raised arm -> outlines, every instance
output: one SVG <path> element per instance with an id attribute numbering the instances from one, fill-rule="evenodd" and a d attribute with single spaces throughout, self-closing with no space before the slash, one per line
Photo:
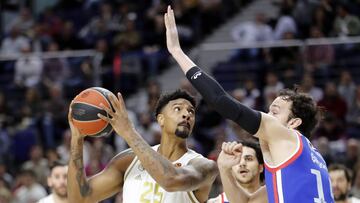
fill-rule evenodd
<path id="1" fill-rule="evenodd" d="M 236 181 L 232 172 L 232 167 L 240 163 L 241 156 L 242 152 L 242 145 L 235 142 L 230 143 L 223 143 L 221 153 L 220 153 L 217 161 L 224 191 L 227 197 L 231 203 L 235 202 L 236 203 L 260 203 L 267 202 L 267 194 L 265 186 L 260 187 L 257 191 L 251 194 L 244 190 L 240 185 L 236 184 Z"/>
<path id="2" fill-rule="evenodd" d="M 214 180 L 218 172 L 215 162 L 202 158 L 195 159 L 190 162 L 188 166 L 180 167 L 176 167 L 168 160 L 160 154 L 152 149 L 146 141 L 137 133 L 128 117 L 124 102 L 119 92 L 118 94 L 118 98 L 110 94 L 110 100 L 115 112 L 103 106 L 102 106 L 109 116 L 109 118 L 98 114 L 98 116 L 111 124 L 116 132 L 123 137 L 139 159 L 143 166 L 159 185 L 167 191 L 193 191 L 204 187 L 209 193 L 211 184 Z M 208 193 L 201 198 L 204 202 L 207 198 Z"/>
<path id="3" fill-rule="evenodd" d="M 71 130 L 72 137 L 71 138 L 71 148 L 68 172 L 68 194 L 69 202 L 74 202 L 81 203 L 85 202 L 87 203 L 100 201 L 109 197 L 120 191 L 123 185 L 123 175 L 126 169 L 131 162 L 135 155 L 130 151 L 125 151 L 114 157 L 105 169 L 100 173 L 88 179 L 85 174 L 83 160 L 83 148 L 84 136 L 80 134 L 79 130 L 74 127 L 71 120 L 70 112 L 68 116 L 69 123 Z"/>
<path id="4" fill-rule="evenodd" d="M 210 105 L 224 117 L 234 121 L 251 134 L 255 134 L 260 126 L 261 114 L 247 107 L 235 100 L 228 94 L 224 90 L 214 79 L 200 69 L 195 64 L 182 50 L 180 45 L 173 11 L 169 5 L 167 12 L 164 17 L 166 27 L 167 45 L 169 51 L 178 63 L 185 74 L 194 87 L 196 88 L 203 97 L 206 102 Z"/>

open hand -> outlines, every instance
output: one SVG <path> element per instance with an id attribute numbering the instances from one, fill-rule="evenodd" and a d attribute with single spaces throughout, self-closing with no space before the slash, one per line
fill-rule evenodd
<path id="1" fill-rule="evenodd" d="M 178 33 L 175 20 L 173 8 L 172 10 L 171 6 L 168 6 L 167 11 L 164 15 L 164 19 L 166 30 L 166 39 L 168 51 L 172 54 L 176 52 L 177 51 L 181 51 L 181 49 L 179 41 Z"/>
<path id="2" fill-rule="evenodd" d="M 239 163 L 240 163 L 242 152 L 242 145 L 241 143 L 233 142 L 224 142 L 222 145 L 222 150 L 219 155 L 217 162 L 220 169 L 230 169 L 235 165 Z"/>
<path id="3" fill-rule="evenodd" d="M 117 134 L 123 136 L 127 134 L 127 132 L 134 130 L 133 124 L 131 122 L 128 117 L 128 114 L 125 105 L 125 103 L 120 93 L 118 93 L 118 98 L 116 98 L 113 94 L 109 95 L 109 99 L 114 111 L 102 104 L 99 105 L 107 112 L 107 116 L 101 115 L 103 114 L 98 114 L 98 117 L 104 120 L 105 121 L 110 123 Z"/>

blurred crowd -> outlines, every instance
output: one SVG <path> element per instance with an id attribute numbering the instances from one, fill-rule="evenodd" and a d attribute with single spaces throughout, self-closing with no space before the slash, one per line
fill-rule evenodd
<path id="1" fill-rule="evenodd" d="M 4 25 L 0 37 L 1 42 L 0 55 L 4 57 L 19 54 L 18 60 L 0 60 L 0 202 L 20 203 L 25 196 L 34 199 L 45 196 L 49 190 L 46 186 L 46 179 L 50 166 L 56 161 L 68 162 L 71 135 L 67 123 L 67 115 L 69 100 L 82 90 L 94 84 L 93 65 L 91 57 L 84 57 L 43 59 L 38 55 L 25 55 L 31 53 L 53 52 L 71 50 L 94 49 L 103 54 L 100 73 L 104 88 L 129 95 L 137 91 L 139 87 L 145 87 L 134 103 L 128 104 L 129 115 L 139 132 L 149 144 L 154 145 L 160 141 L 160 128 L 155 121 L 154 108 L 163 88 L 156 80 L 156 76 L 168 66 L 169 56 L 166 49 L 163 17 L 168 1 L 155 0 L 151 1 L 102 1 L 98 0 L 78 1 L 59 0 L 54 6 L 45 9 L 37 14 L 27 7 L 20 8 L 17 16 Z M 213 74 L 236 99 L 253 108 L 265 111 L 280 89 L 298 84 L 299 91 L 309 93 L 324 109 L 324 119 L 314 133 L 313 141 L 328 163 L 342 163 L 353 171 L 353 181 L 352 194 L 360 198 L 360 163 L 358 159 L 360 144 L 360 80 L 358 44 L 307 46 L 306 50 L 298 47 L 236 50 L 230 60 L 219 63 L 213 69 Z M 360 34 L 360 1 L 352 0 L 335 1 L 329 0 L 285 0 L 276 2 L 281 10 L 277 19 L 269 19 L 262 13 L 258 13 L 255 20 L 236 25 L 231 33 L 234 39 L 244 43 L 285 39 L 297 39 L 356 36 Z M 182 44 L 186 50 L 195 45 L 245 5 L 248 1 L 224 0 L 176 0 L 171 2 L 175 12 Z M 193 135 L 189 140 L 189 146 L 204 155 L 215 160 L 220 151 L 222 142 L 243 139 L 249 136 L 237 125 L 223 118 L 204 103 L 185 78 L 181 82 L 181 87 L 195 96 L 200 103 L 197 109 L 195 126 Z M 113 155 L 129 147 L 119 136 L 114 134 L 101 138 L 87 138 L 84 147 L 84 163 L 86 174 L 90 176 L 102 170 Z M 215 196 L 222 191 L 219 179 L 214 186 L 211 196 Z M 7 5 L 9 10 L 14 9 L 12 5 Z"/>

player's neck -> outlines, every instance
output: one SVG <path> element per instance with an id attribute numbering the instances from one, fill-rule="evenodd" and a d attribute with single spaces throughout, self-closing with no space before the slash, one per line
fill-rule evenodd
<path id="1" fill-rule="evenodd" d="M 258 178 L 254 178 L 255 180 L 248 183 L 244 183 L 242 184 L 238 183 L 238 185 L 239 185 L 250 194 L 255 192 L 261 187 L 260 180 L 259 182 Z"/>
<path id="2" fill-rule="evenodd" d="M 184 139 L 176 139 L 172 138 L 168 135 L 162 135 L 162 136 L 158 152 L 171 161 L 176 161 L 186 153 L 188 149 L 187 148 L 186 140 Z"/>

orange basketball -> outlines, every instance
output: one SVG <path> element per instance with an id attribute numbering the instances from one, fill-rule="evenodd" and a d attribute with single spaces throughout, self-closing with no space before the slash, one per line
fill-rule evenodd
<path id="1" fill-rule="evenodd" d="M 97 115 L 99 113 L 107 116 L 106 111 L 101 108 L 100 105 L 101 103 L 112 110 L 113 108 L 110 103 L 109 96 L 113 93 L 106 89 L 99 87 L 93 87 L 85 90 L 80 93 L 74 98 L 72 106 L 72 113 L 73 123 L 80 131 L 82 133 L 86 135 L 98 137 L 108 135 L 112 130 L 112 126 L 107 122 L 99 118 Z"/>

